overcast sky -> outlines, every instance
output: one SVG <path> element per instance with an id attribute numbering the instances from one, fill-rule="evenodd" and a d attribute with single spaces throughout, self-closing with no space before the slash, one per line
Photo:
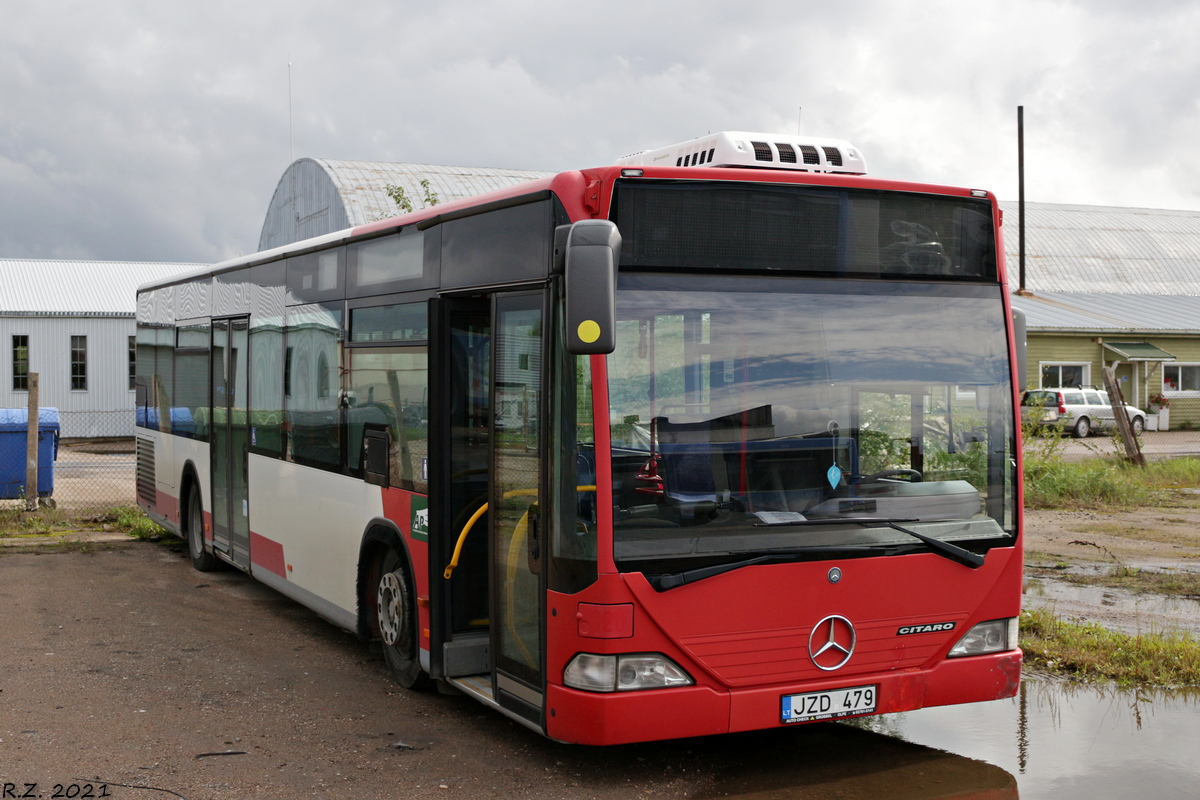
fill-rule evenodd
<path id="1" fill-rule="evenodd" d="M 254 250 L 276 184 L 293 156 L 554 170 L 599 166 L 622 154 L 728 129 L 834 136 L 857 144 L 875 176 L 991 188 L 1004 200 L 1017 197 L 1016 106 L 1025 105 L 1027 200 L 1200 210 L 1200 3 L 1183 0 L 903 0 L 714 2 L 698 0 L 585 3 L 524 0 L 362 0 L 345 4 L 307 0 L 212 0 L 202 3 L 167 0 L 0 0 L 0 257 L 68 258 L 213 262 Z M 289 137 L 289 60 L 291 65 L 292 148 Z"/>

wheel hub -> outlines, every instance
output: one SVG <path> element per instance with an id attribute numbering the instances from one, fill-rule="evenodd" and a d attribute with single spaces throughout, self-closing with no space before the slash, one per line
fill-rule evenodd
<path id="1" fill-rule="evenodd" d="M 394 646 L 400 638 L 404 622 L 403 603 L 403 594 L 399 581 L 394 573 L 387 573 L 381 578 L 377 594 L 379 630 L 384 643 L 389 646 Z"/>

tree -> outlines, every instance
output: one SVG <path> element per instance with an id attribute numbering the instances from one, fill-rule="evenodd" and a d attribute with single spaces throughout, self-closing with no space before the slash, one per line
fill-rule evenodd
<path id="1" fill-rule="evenodd" d="M 413 211 L 413 203 L 402 186 L 394 184 L 385 185 L 385 191 L 403 213 L 409 213 Z M 422 209 L 438 205 L 441 201 L 436 192 L 432 190 L 429 180 L 423 178 L 418 182 L 423 191 Z"/>

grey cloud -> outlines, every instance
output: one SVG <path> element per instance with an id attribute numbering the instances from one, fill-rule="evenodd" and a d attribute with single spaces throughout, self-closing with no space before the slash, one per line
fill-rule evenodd
<path id="1" fill-rule="evenodd" d="M 1200 207 L 1196 184 L 1200 162 L 1191 145 L 1200 115 L 1195 99 L 1200 72 L 1190 37 L 1198 16 L 1183 0 L 1139 4 L 1063 2 L 966 3 L 938 0 L 919 4 L 882 2 L 734 4 L 672 0 L 603 4 L 450 0 L 436 4 L 374 0 L 337 8 L 308 0 L 184 5 L 141 0 L 72 5 L 53 1 L 10 5 L 0 37 L 0 255 L 212 261 L 252 249 L 271 193 L 289 160 L 288 64 L 291 60 L 295 156 L 555 169 L 595 166 L 627 152 L 726 128 L 795 130 L 800 105 L 805 133 L 846 137 L 863 147 L 874 175 L 981 186 L 1015 197 L 1015 105 L 1026 104 L 1032 198 L 1045 201 Z"/>

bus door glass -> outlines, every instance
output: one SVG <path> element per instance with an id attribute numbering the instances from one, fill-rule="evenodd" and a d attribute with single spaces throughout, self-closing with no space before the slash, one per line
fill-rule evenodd
<path id="1" fill-rule="evenodd" d="M 229 557 L 238 567 L 249 568 L 248 427 L 247 404 L 248 396 L 247 365 L 248 319 L 244 318 L 214 320 L 212 328 L 212 359 L 211 363 L 213 419 L 211 453 L 214 548 Z"/>
<path id="2" fill-rule="evenodd" d="M 449 456 L 447 490 L 446 532 L 437 561 L 438 567 L 447 563 L 460 534 L 466 530 L 458 565 L 451 578 L 448 593 L 448 641 L 457 641 L 456 647 L 462 648 L 465 641 L 480 654 L 486 653 L 490 603 L 487 561 L 488 502 L 489 493 L 491 338 L 490 301 L 480 298 L 453 298 L 442 301 L 446 310 L 448 355 L 435 361 L 435 367 L 448 372 L 441 380 L 445 400 L 440 409 L 449 428 Z M 447 663 L 448 677 L 489 672 L 491 668 L 482 654 L 461 665 Z M 432 491 L 442 491 L 440 482 L 435 481 Z M 439 453 L 432 453 L 434 462 L 439 461 Z"/>
<path id="3" fill-rule="evenodd" d="M 495 296 L 494 307 L 492 406 L 492 450 L 490 536 L 493 599 L 491 636 L 495 667 L 494 688 L 497 703 L 540 724 L 543 686 L 543 536 L 545 528 L 541 449 L 544 369 L 543 292 Z"/>

